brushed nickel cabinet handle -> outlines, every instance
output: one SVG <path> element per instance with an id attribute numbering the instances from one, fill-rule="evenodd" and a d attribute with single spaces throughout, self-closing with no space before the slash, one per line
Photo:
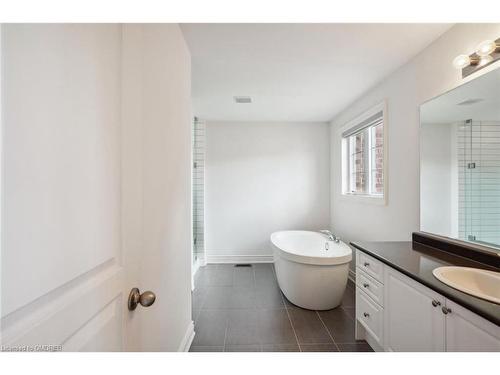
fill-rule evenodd
<path id="1" fill-rule="evenodd" d="M 433 300 L 432 303 L 433 306 L 436 307 L 441 305 L 441 303 L 439 301 L 435 300 Z"/>

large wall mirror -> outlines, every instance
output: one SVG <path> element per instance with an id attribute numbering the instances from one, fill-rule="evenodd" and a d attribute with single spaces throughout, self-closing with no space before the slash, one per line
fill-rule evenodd
<path id="1" fill-rule="evenodd" d="M 491 247 L 493 251 L 500 251 L 500 69 L 496 69 L 425 103 L 420 108 L 421 184 L 420 188 L 421 226 L 422 231 Z"/>

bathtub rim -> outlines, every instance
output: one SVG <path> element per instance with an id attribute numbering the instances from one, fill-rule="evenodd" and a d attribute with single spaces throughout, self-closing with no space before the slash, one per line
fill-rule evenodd
<path id="1" fill-rule="evenodd" d="M 320 256 L 312 256 L 297 254 L 288 251 L 279 247 L 272 238 L 277 236 L 277 234 L 291 232 L 301 232 L 318 234 L 317 232 L 305 230 L 284 230 L 271 233 L 270 239 L 271 245 L 274 251 L 274 257 L 278 256 L 293 262 L 301 264 L 305 264 L 321 266 L 328 266 L 343 265 L 352 261 L 352 248 L 342 241 L 338 244 L 331 241 L 325 241 L 331 243 L 335 246 L 341 246 L 348 250 L 348 254 L 337 256 L 322 257 Z"/>

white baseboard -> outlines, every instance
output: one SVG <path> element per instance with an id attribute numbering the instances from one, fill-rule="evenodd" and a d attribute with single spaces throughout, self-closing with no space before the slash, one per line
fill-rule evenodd
<path id="1" fill-rule="evenodd" d="M 273 255 L 207 255 L 207 264 L 216 263 L 214 264 L 221 263 L 273 263 Z"/>
<path id="2" fill-rule="evenodd" d="M 193 321 L 191 321 L 188 325 L 185 335 L 178 349 L 178 352 L 188 352 L 195 336 L 194 325 Z"/>

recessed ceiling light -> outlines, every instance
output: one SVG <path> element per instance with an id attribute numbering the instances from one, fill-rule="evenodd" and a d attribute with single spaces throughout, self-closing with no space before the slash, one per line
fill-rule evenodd
<path id="1" fill-rule="evenodd" d="M 456 104 L 459 105 L 471 105 L 482 101 L 485 99 L 480 98 L 477 98 L 473 99 L 468 99 L 462 102 Z"/>
<path id="2" fill-rule="evenodd" d="M 252 103 L 252 98 L 248 96 L 234 96 L 234 101 L 237 103 Z"/>

